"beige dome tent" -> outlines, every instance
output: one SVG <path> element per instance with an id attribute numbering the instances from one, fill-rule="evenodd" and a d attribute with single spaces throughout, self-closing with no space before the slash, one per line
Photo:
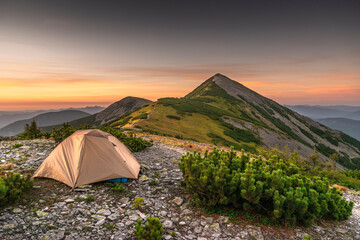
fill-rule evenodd
<path id="1" fill-rule="evenodd" d="M 92 129 L 88 130 L 79 130 L 67 138 L 56 147 L 53 151 L 44 161 L 35 173 L 33 177 L 42 177 L 54 179 L 61 182 L 73 188 L 86 184 L 117 178 L 128 178 L 137 179 L 140 169 L 140 165 L 128 149 L 115 137 L 110 134 L 97 129 Z"/>

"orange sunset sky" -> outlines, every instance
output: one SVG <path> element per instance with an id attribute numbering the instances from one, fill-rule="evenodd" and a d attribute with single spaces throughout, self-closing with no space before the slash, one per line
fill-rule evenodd
<path id="1" fill-rule="evenodd" d="M 360 18 L 356 11 L 359 4 L 355 1 L 348 1 L 346 5 L 339 1 L 320 1 L 313 4 L 285 4 L 280 8 L 260 1 L 256 3 L 248 2 L 240 7 L 234 2 L 219 6 L 219 1 L 201 1 L 197 4 L 185 1 L 174 6 L 163 1 L 160 8 L 144 2 L 101 5 L 100 1 L 88 1 L 85 9 L 82 1 L 77 1 L 70 6 L 58 1 L 49 2 L 11 1 L 1 1 L 0 6 L 0 110 L 45 109 L 98 105 L 105 106 L 126 96 L 135 96 L 155 100 L 161 97 L 181 97 L 213 75 L 219 72 L 265 96 L 283 104 L 360 105 Z"/>

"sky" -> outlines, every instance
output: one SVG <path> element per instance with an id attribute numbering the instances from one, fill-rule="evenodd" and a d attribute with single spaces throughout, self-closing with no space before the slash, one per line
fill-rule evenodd
<path id="1" fill-rule="evenodd" d="M 337 0 L 298 1 L 294 0 L 250 1 L 189 1 L 185 0 L 147 1 L 94 1 L 88 0 L 64 1 L 0 0 L 0 110 L 41 109 L 98 105 L 105 106 L 126 96 L 135 96 L 155 100 L 162 97 L 181 97 L 213 75 L 219 72 L 265 96 L 283 104 L 342 105 L 360 105 L 360 0 Z"/>

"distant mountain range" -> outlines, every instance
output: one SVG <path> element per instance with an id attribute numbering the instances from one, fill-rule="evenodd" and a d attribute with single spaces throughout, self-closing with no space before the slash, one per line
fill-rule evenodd
<path id="1" fill-rule="evenodd" d="M 360 140 L 360 120 L 355 120 L 344 118 L 325 118 L 321 119 L 318 119 L 319 122 L 331 128 L 335 129 L 340 130 L 345 133 L 359 140 Z"/>
<path id="2" fill-rule="evenodd" d="M 346 118 L 356 120 L 360 120 L 360 106 L 345 106 L 341 105 L 329 106 L 304 105 L 285 105 L 285 106 L 294 111 L 298 112 L 298 113 L 311 118 L 313 119 L 328 118 Z"/>
<path id="3" fill-rule="evenodd" d="M 287 105 L 287 107 L 294 111 L 298 112 L 298 113 L 311 118 L 322 123 L 327 126 L 344 132 L 357 139 L 360 140 L 359 128 L 360 114 L 360 106 L 341 106 L 343 105 L 335 106 L 321 106 L 299 105 Z"/>
<path id="4" fill-rule="evenodd" d="M 84 112 L 91 114 L 94 114 L 99 112 L 106 108 L 105 107 L 95 106 L 89 106 L 87 107 L 81 108 L 77 108 L 57 109 L 35 110 L 19 111 L 0 111 L 0 128 L 1 128 L 9 124 L 19 120 L 29 119 L 34 117 L 40 114 L 48 112 L 56 112 L 66 110 L 76 110 Z"/>
<path id="5" fill-rule="evenodd" d="M 29 124 L 33 121 L 35 121 L 39 127 L 44 127 L 59 124 L 88 116 L 90 116 L 90 114 L 82 111 L 74 110 L 63 110 L 65 111 L 51 112 L 43 113 L 36 116 L 32 118 L 16 121 L 0 129 L 0 136 L 13 136 L 20 133 L 24 131 L 24 126 L 25 124 Z"/>

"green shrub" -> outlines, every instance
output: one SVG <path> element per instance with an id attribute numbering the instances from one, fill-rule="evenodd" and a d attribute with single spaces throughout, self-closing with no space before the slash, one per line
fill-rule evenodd
<path id="1" fill-rule="evenodd" d="M 74 201 L 79 202 L 85 201 L 85 198 L 83 198 L 78 196 L 74 198 Z"/>
<path id="2" fill-rule="evenodd" d="M 17 143 L 13 145 L 12 144 L 12 148 L 18 148 L 24 146 L 21 144 Z"/>
<path id="3" fill-rule="evenodd" d="M 224 122 L 222 122 L 222 125 L 226 127 L 226 128 L 223 133 L 228 136 L 229 136 L 238 142 L 253 142 L 257 144 L 261 144 L 261 142 L 259 138 L 255 136 L 252 132 L 248 130 L 244 130 L 236 127 L 228 123 Z"/>
<path id="4" fill-rule="evenodd" d="M 155 180 L 151 180 L 148 184 L 151 186 L 154 186 L 158 184 L 159 183 Z"/>
<path id="5" fill-rule="evenodd" d="M 114 184 L 109 183 L 112 185 L 108 185 L 111 187 L 111 191 L 121 193 L 123 193 L 125 190 L 123 185 L 118 183 L 112 183 Z"/>
<path id="6" fill-rule="evenodd" d="M 342 133 L 341 134 L 340 136 L 343 141 L 353 146 L 355 146 L 360 152 L 360 141 L 346 134 Z"/>
<path id="7" fill-rule="evenodd" d="M 153 217 L 149 217 L 145 220 L 147 221 L 146 225 L 142 225 L 141 220 L 138 220 L 135 229 L 134 233 L 136 237 L 136 239 L 141 240 L 161 240 L 164 231 L 161 223 L 158 218 Z"/>
<path id="8" fill-rule="evenodd" d="M 143 113 L 133 118 L 133 120 L 142 119 L 147 119 L 148 115 L 147 113 Z"/>
<path id="9" fill-rule="evenodd" d="M 123 126 L 129 123 L 129 122 L 132 118 L 132 116 L 129 116 L 123 119 L 123 120 L 119 122 L 115 122 L 115 124 L 108 124 L 115 127 L 116 126 Z"/>
<path id="10" fill-rule="evenodd" d="M 277 155 L 273 155 L 265 161 L 260 157 L 247 155 L 243 152 L 239 158 L 234 151 L 227 152 L 214 149 L 211 153 L 206 152 L 204 156 L 199 153 L 188 153 L 181 158 L 179 165 L 184 177 L 187 189 L 191 192 L 196 203 L 210 207 L 229 206 L 255 211 L 268 216 L 276 220 L 280 220 L 289 225 L 300 223 L 310 226 L 315 221 L 323 219 L 344 220 L 351 215 L 353 203 L 342 199 L 341 194 L 336 188 L 329 189 L 329 181 L 325 178 L 307 176 L 291 158 L 281 158 Z"/>
<path id="11" fill-rule="evenodd" d="M 8 191 L 8 187 L 7 187 L 5 182 L 1 177 L 0 180 L 0 203 L 5 199 L 7 191 Z"/>
<path id="12" fill-rule="evenodd" d="M 54 129 L 53 130 L 50 134 L 50 135 L 55 141 L 56 142 L 61 142 L 72 134 L 76 131 L 69 123 L 63 123 L 63 126 L 59 129 L 58 130 Z"/>
<path id="13" fill-rule="evenodd" d="M 171 115 L 167 115 L 167 118 L 178 120 L 182 119 L 178 116 Z"/>
<path id="14" fill-rule="evenodd" d="M 85 199 L 85 200 L 88 204 L 90 202 L 95 201 L 95 197 L 91 195 L 88 195 Z"/>
<path id="15" fill-rule="evenodd" d="M 1 173 L 0 190 L 0 206 L 5 206 L 6 204 L 13 203 L 17 202 L 27 190 L 31 189 L 33 185 L 33 180 L 30 179 L 31 175 L 29 174 L 25 177 L 18 173 L 8 172 L 4 173 Z"/>
<path id="16" fill-rule="evenodd" d="M 113 231 L 115 228 L 114 224 L 110 223 L 107 223 L 104 225 L 106 229 L 107 228 L 109 231 Z"/>
<path id="17" fill-rule="evenodd" d="M 310 235 L 304 235 L 303 238 L 303 240 L 313 240 L 312 236 Z"/>
<path id="18" fill-rule="evenodd" d="M 33 139 L 40 138 L 41 136 L 41 132 L 40 128 L 38 128 L 36 123 L 34 119 L 30 124 L 25 124 L 24 128 L 24 132 L 19 134 L 17 137 L 20 139 Z"/>
<path id="19" fill-rule="evenodd" d="M 321 153 L 328 157 L 330 157 L 331 153 L 332 154 L 337 152 L 333 149 L 329 147 L 324 145 L 325 144 L 320 143 L 320 144 L 315 145 L 316 149 L 317 150 Z"/>
<path id="20" fill-rule="evenodd" d="M 132 205 L 135 209 L 139 209 L 140 207 L 144 205 L 144 197 L 140 197 L 142 198 L 135 198 L 132 204 Z"/>

